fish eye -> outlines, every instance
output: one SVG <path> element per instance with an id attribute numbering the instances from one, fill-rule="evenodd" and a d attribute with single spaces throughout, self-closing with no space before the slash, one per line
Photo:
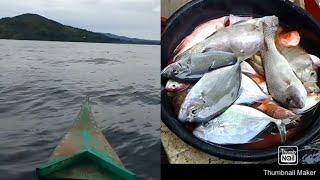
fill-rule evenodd
<path id="1" fill-rule="evenodd" d="M 286 98 L 286 102 L 290 102 L 292 100 L 290 98 Z"/>
<path id="2" fill-rule="evenodd" d="M 313 70 L 311 73 L 311 76 L 315 76 L 316 74 Z"/>
<path id="3" fill-rule="evenodd" d="M 197 109 L 196 108 L 192 108 L 191 110 L 191 114 L 194 115 L 197 113 Z"/>

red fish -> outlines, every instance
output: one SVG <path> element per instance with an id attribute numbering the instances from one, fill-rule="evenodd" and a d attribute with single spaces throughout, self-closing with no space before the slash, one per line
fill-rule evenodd
<path id="1" fill-rule="evenodd" d="M 184 38 L 174 51 L 174 54 L 178 55 L 179 54 L 180 54 L 199 42 L 200 42 L 205 39 L 212 34 L 218 30 L 224 27 L 225 27 L 225 23 L 227 22 L 228 18 L 228 16 L 225 16 L 220 18 L 211 20 L 197 26 L 191 34 Z"/>
<path id="2" fill-rule="evenodd" d="M 177 56 L 184 52 L 196 44 L 202 41 L 217 31 L 225 27 L 233 24 L 237 22 L 252 19 L 252 17 L 242 17 L 231 15 L 227 16 L 224 16 L 220 18 L 216 19 L 210 20 L 202 24 L 201 24 L 194 29 L 192 33 L 185 37 L 175 49 L 174 52 L 174 56 L 173 58 L 169 60 L 169 64 L 175 60 L 176 56 Z"/>
<path id="3" fill-rule="evenodd" d="M 300 40 L 300 36 L 298 32 L 296 31 L 289 31 L 291 32 L 283 33 L 279 33 L 277 37 L 277 43 L 282 46 L 286 47 L 297 46 L 299 44 Z"/>
<path id="4" fill-rule="evenodd" d="M 280 135 L 278 134 L 272 135 L 274 134 L 268 134 L 264 136 L 262 136 L 260 141 L 257 141 L 255 142 L 242 145 L 240 145 L 240 148 L 243 149 L 249 149 L 253 150 L 254 149 L 256 150 L 268 148 L 273 146 L 277 146 L 277 145 L 281 144 L 281 142 Z M 298 128 L 292 128 L 287 131 L 286 138 L 287 140 L 298 134 Z"/>
<path id="5" fill-rule="evenodd" d="M 262 101 L 256 108 L 260 110 L 266 114 L 276 119 L 284 119 L 296 116 L 296 114 L 289 110 L 282 107 L 278 105 L 274 102 L 271 100 L 265 100 L 267 101 Z"/>
<path id="6" fill-rule="evenodd" d="M 269 94 L 266 83 L 265 76 L 261 75 L 257 73 L 244 73 L 249 77 L 256 83 L 257 83 L 264 93 Z"/>

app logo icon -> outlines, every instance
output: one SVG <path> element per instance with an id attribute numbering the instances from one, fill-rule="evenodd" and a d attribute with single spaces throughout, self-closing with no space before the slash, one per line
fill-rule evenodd
<path id="1" fill-rule="evenodd" d="M 278 164 L 281 165 L 297 165 L 298 163 L 298 147 L 296 146 L 279 146 L 278 149 Z"/>

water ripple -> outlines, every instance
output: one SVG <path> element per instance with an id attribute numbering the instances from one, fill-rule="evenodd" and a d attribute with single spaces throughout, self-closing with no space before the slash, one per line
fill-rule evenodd
<path id="1" fill-rule="evenodd" d="M 104 64 L 112 64 L 110 65 L 117 63 L 122 63 L 122 61 L 114 59 L 100 58 L 93 58 L 95 59 L 79 60 L 73 60 L 72 63 L 90 63 L 99 65 Z"/>
<path id="2" fill-rule="evenodd" d="M 7 52 L 0 57 L 0 112 L 0 179 L 20 180 L 25 179 L 36 179 L 34 170 L 47 160 L 64 135 L 72 125 L 77 116 L 85 96 L 89 94 L 98 126 L 104 128 L 104 133 L 126 166 L 128 168 L 137 174 L 139 179 L 160 179 L 159 167 L 154 166 L 160 164 L 159 156 L 160 152 L 159 139 L 159 118 L 160 98 L 158 82 L 151 79 L 157 79 L 158 75 L 151 71 L 146 73 L 145 69 L 157 68 L 159 60 L 149 61 L 155 57 L 159 57 L 160 47 L 154 46 L 117 45 L 111 44 L 48 42 L 29 41 L 17 41 L 1 40 L 0 52 Z M 136 72 L 126 76 L 128 70 Z M 107 48 L 109 53 L 105 53 Z"/>
<path id="3" fill-rule="evenodd" d="M 111 103 L 116 105 L 119 106 L 136 102 L 141 102 L 142 104 L 151 105 L 156 105 L 160 104 L 160 99 L 159 94 L 156 94 L 154 90 L 150 91 L 151 90 L 139 91 L 135 89 L 130 86 L 129 87 L 118 89 L 107 90 L 106 93 L 111 93 L 107 95 L 103 95 L 98 99 L 104 103 L 109 104 Z"/>

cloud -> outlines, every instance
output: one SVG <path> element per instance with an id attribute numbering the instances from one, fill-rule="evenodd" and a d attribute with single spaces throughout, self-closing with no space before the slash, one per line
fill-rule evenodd
<path id="1" fill-rule="evenodd" d="M 160 39 L 160 0 L 29 0 L 27 1 L 17 0 L 15 1 L 0 1 L 0 17 L 10 17 L 25 13 L 36 13 L 64 24 L 89 30 L 99 32 L 106 32 L 133 37 L 152 39 Z"/>
<path id="2" fill-rule="evenodd" d="M 153 7 L 153 11 L 158 12 L 160 12 L 160 5 L 154 8 Z"/>

